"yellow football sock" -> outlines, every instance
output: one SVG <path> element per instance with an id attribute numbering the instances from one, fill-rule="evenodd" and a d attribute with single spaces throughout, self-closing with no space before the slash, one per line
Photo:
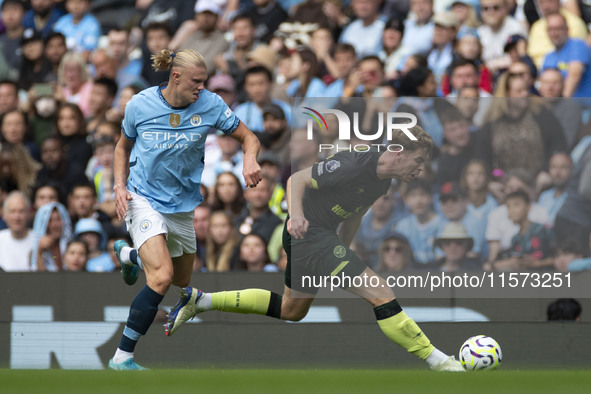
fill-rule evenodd
<path id="1" fill-rule="evenodd" d="M 415 322 L 402 311 L 392 316 L 378 321 L 379 326 L 386 336 L 393 341 L 407 350 L 407 351 L 424 360 L 432 353 L 435 348 L 430 341 Z"/>
<path id="2" fill-rule="evenodd" d="M 264 315 L 268 314 L 273 292 L 272 294 L 269 290 L 256 289 L 244 289 L 246 290 L 216 292 L 211 294 L 212 309 L 221 311 L 248 314 L 252 313 L 255 314 Z"/>

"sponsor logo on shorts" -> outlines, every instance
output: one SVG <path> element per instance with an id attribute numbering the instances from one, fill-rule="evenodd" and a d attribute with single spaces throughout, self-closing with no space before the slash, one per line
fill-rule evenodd
<path id="1" fill-rule="evenodd" d="M 345 247 L 341 245 L 338 245 L 334 248 L 333 253 L 337 258 L 343 258 L 346 254 L 346 249 Z"/>
<path id="2" fill-rule="evenodd" d="M 151 228 L 152 224 L 150 220 L 149 219 L 145 219 L 140 223 L 140 227 L 139 225 L 141 231 L 144 232 L 148 231 Z"/>
<path id="3" fill-rule="evenodd" d="M 330 160 L 326 163 L 325 167 L 327 171 L 331 173 L 340 167 L 341 164 L 340 161 L 336 160 Z"/>
<path id="4" fill-rule="evenodd" d="M 190 119 L 190 121 L 191 125 L 196 127 L 200 125 L 202 122 L 202 117 L 198 114 L 193 114 Z"/>

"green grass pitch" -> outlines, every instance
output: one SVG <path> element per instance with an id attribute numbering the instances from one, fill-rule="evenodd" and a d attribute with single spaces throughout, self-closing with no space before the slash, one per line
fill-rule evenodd
<path id="1" fill-rule="evenodd" d="M 454 374 L 412 370 L 299 369 L 288 370 L 278 369 L 163 369 L 141 372 L 39 370 L 12 370 L 2 369 L 0 373 L 0 394 L 93 393 L 124 394 L 175 393 L 397 393 L 459 394 L 464 393 L 514 393 L 519 394 L 536 393 L 589 393 L 591 385 L 591 371 L 575 370 L 503 370 Z"/>

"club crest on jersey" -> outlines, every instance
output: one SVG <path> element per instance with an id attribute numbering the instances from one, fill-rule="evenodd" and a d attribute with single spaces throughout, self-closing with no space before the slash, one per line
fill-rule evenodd
<path id="1" fill-rule="evenodd" d="M 199 126 L 202 122 L 202 117 L 198 114 L 193 114 L 190 119 L 190 121 L 191 125 L 195 127 Z"/>
<path id="2" fill-rule="evenodd" d="M 140 223 L 140 230 L 143 232 L 145 232 L 149 230 L 152 224 L 150 220 L 146 219 Z"/>
<path id="3" fill-rule="evenodd" d="M 180 114 L 177 114 L 173 113 L 169 115 L 169 124 L 174 128 L 180 125 Z"/>
<path id="4" fill-rule="evenodd" d="M 340 161 L 336 160 L 330 160 L 326 163 L 325 167 L 327 171 L 331 173 L 340 167 Z"/>
<path id="5" fill-rule="evenodd" d="M 337 258 L 342 258 L 346 255 L 346 251 L 345 247 L 341 245 L 338 245 L 334 248 L 333 253 Z"/>

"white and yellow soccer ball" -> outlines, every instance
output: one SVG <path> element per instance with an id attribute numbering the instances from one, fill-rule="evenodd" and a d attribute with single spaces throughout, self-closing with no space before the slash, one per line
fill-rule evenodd
<path id="1" fill-rule="evenodd" d="M 459 359 L 467 371 L 490 369 L 495 369 L 502 363 L 502 352 L 498 343 L 491 337 L 483 335 L 477 335 L 466 340 L 460 348 Z"/>

